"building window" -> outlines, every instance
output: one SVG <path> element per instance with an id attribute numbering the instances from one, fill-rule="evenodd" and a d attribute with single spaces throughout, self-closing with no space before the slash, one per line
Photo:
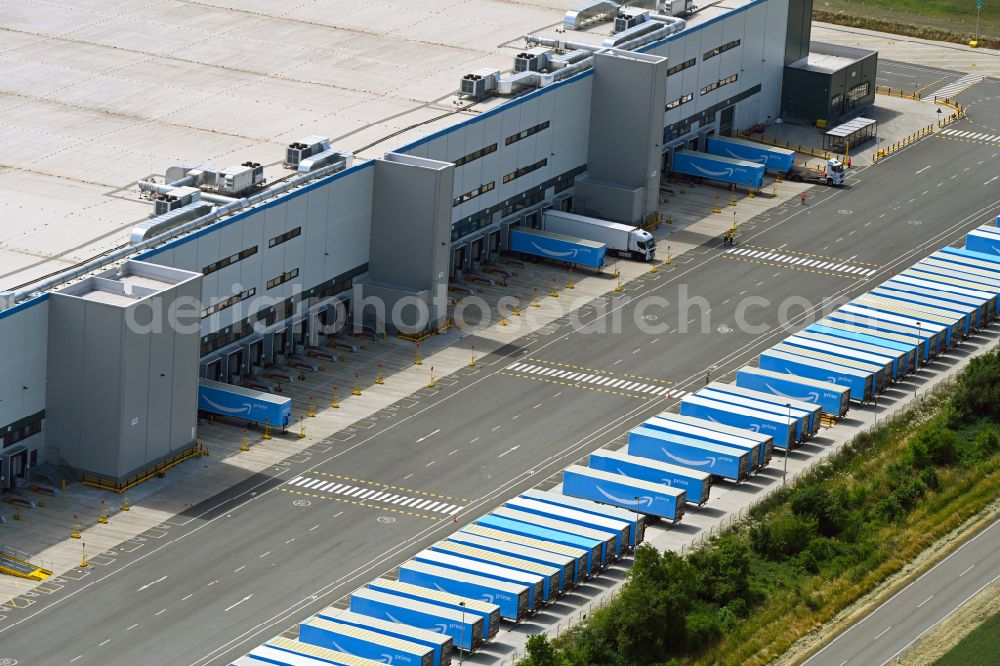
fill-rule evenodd
<path id="1" fill-rule="evenodd" d="M 252 288 L 237 294 L 236 294 L 222 301 L 217 302 L 202 311 L 201 317 L 204 319 L 220 311 L 228 308 L 242 301 L 254 296 L 256 292 L 256 288 Z"/>
<path id="2" fill-rule="evenodd" d="M 667 77 L 669 77 L 684 70 L 695 66 L 696 62 L 696 58 L 693 58 L 668 68 L 667 73 Z"/>
<path id="3" fill-rule="evenodd" d="M 575 176 L 570 176 L 568 177 L 560 177 L 557 181 L 554 186 L 554 193 L 558 194 L 574 186 L 575 182 Z"/>
<path id="4" fill-rule="evenodd" d="M 287 241 L 297 237 L 301 234 L 301 227 L 297 227 L 273 238 L 268 241 L 268 247 L 272 248 Z"/>
<path id="5" fill-rule="evenodd" d="M 497 150 L 497 143 L 492 144 L 467 155 L 461 157 L 454 161 L 455 167 L 460 167 L 492 153 Z"/>
<path id="6" fill-rule="evenodd" d="M 298 277 L 300 269 L 296 268 L 284 273 L 283 274 L 268 281 L 266 287 L 269 290 L 273 288 Z"/>
<path id="7" fill-rule="evenodd" d="M 546 166 L 547 164 L 547 158 L 535 163 L 518 169 L 503 176 L 503 183 L 505 184 L 523 176 Z"/>
<path id="8" fill-rule="evenodd" d="M 689 93 L 679 98 L 667 103 L 665 106 L 665 110 L 669 111 L 693 100 L 693 94 Z"/>
<path id="9" fill-rule="evenodd" d="M 258 250 L 258 246 L 253 246 L 233 255 L 219 260 L 203 268 L 203 275 L 208 275 L 256 254 Z"/>
<path id="10" fill-rule="evenodd" d="M 738 77 L 737 73 L 701 88 L 700 94 L 704 95 L 721 87 L 732 83 L 736 81 Z"/>
<path id="11" fill-rule="evenodd" d="M 462 195 L 454 199 L 453 206 L 457 206 L 494 189 L 495 185 L 495 181 L 491 181 L 482 185 L 473 190 Z"/>
<path id="12" fill-rule="evenodd" d="M 510 145 L 516 142 L 547 129 L 550 125 L 549 120 L 522 131 L 516 134 L 509 136 L 505 139 L 505 145 Z"/>
<path id="13" fill-rule="evenodd" d="M 27 417 L 32 419 L 26 423 L 23 419 L 8 430 L 6 428 L 0 438 L 2 442 L 2 448 L 6 448 L 15 444 L 42 431 L 42 414 L 45 412 L 41 412 L 33 417 Z"/>
<path id="14" fill-rule="evenodd" d="M 839 94 L 834 96 L 831 103 L 831 110 L 834 112 L 840 112 L 842 109 L 844 101 L 844 94 Z"/>
<path id="15" fill-rule="evenodd" d="M 849 104 L 853 105 L 870 94 L 870 82 L 866 82 L 850 88 L 847 93 L 847 97 Z"/>
<path id="16" fill-rule="evenodd" d="M 707 60 L 729 50 L 736 48 L 741 44 L 740 40 L 736 40 L 724 44 L 718 47 L 712 49 L 704 53 L 703 60 Z"/>

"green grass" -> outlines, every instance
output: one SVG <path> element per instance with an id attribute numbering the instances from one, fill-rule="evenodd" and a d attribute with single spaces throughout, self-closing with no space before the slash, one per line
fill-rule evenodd
<path id="1" fill-rule="evenodd" d="M 946 654 L 935 662 L 934 666 L 990 666 L 997 663 L 997 659 L 1000 654 L 1000 613 L 994 615 L 968 635 Z"/>
<path id="2" fill-rule="evenodd" d="M 961 42 L 967 42 L 975 33 L 977 12 L 975 0 L 816 0 L 814 4 L 815 19 L 927 38 Z M 1000 8 L 997 0 L 987 0 L 980 17 L 980 40 L 988 42 L 1000 39 Z"/>

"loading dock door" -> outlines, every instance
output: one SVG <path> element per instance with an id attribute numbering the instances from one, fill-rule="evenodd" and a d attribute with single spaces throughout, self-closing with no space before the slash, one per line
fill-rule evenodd
<path id="1" fill-rule="evenodd" d="M 222 381 L 221 377 L 222 371 L 222 359 L 217 358 L 207 364 L 205 378 L 215 381 Z"/>
<path id="2" fill-rule="evenodd" d="M 489 238 L 489 254 L 491 259 L 499 255 L 500 247 L 500 240 L 501 236 L 499 230 L 490 232 Z"/>
<path id="3" fill-rule="evenodd" d="M 263 359 L 264 353 L 263 340 L 261 339 L 250 343 L 248 347 L 247 354 L 250 374 L 254 374 L 255 371 L 263 367 Z"/>
<path id="4" fill-rule="evenodd" d="M 235 378 L 240 378 L 244 373 L 244 355 L 242 349 L 237 349 L 227 354 L 226 359 L 226 365 L 227 373 L 223 381 L 227 383 L 232 383 Z"/>
<path id="5" fill-rule="evenodd" d="M 721 136 L 731 136 L 734 120 L 735 106 L 731 106 L 721 110 L 720 119 L 719 132 Z"/>
<path id="6" fill-rule="evenodd" d="M 466 255 L 466 245 L 453 248 L 451 275 L 453 277 L 459 272 L 464 270 L 465 259 Z"/>
<path id="7" fill-rule="evenodd" d="M 472 246 L 471 255 L 472 261 L 477 262 L 482 262 L 484 258 L 483 255 L 484 245 L 483 238 L 478 238 L 472 242 Z"/>

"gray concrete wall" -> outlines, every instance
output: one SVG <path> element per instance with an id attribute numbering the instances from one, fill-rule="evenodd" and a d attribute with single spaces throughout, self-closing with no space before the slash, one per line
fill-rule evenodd
<path id="1" fill-rule="evenodd" d="M 455 167 L 451 163 L 400 154 L 390 153 L 376 162 L 373 192 L 369 266 L 369 281 L 379 286 L 380 293 L 387 294 L 397 290 L 400 296 L 424 293 L 436 293 L 447 284 L 450 253 L 452 194 Z M 429 325 L 435 325 L 442 315 L 437 307 L 432 313 Z M 386 303 L 386 311 L 391 312 L 394 303 Z"/>
<path id="2" fill-rule="evenodd" d="M 643 217 L 656 213 L 658 202 L 663 116 L 651 109 L 664 109 L 666 88 L 666 58 L 641 54 L 616 55 L 600 53 L 595 56 L 589 137 L 588 170 L 592 179 L 621 185 L 629 189 L 645 187 Z M 636 224 L 643 220 L 626 220 Z"/>

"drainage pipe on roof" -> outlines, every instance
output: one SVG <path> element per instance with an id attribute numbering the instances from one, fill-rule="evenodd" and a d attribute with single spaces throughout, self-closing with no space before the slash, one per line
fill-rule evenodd
<path id="1" fill-rule="evenodd" d="M 239 199 L 217 208 L 206 215 L 197 218 L 168 231 L 131 246 L 123 247 L 50 277 L 30 284 L 14 293 L 13 303 L 72 280 L 104 267 L 112 263 L 126 258 L 140 251 L 151 248 L 175 237 L 193 230 L 227 215 L 256 204 L 267 198 L 283 193 L 298 185 L 327 176 L 346 167 L 348 160 L 344 159 L 310 173 L 293 178 L 265 190 L 248 198 Z"/>

